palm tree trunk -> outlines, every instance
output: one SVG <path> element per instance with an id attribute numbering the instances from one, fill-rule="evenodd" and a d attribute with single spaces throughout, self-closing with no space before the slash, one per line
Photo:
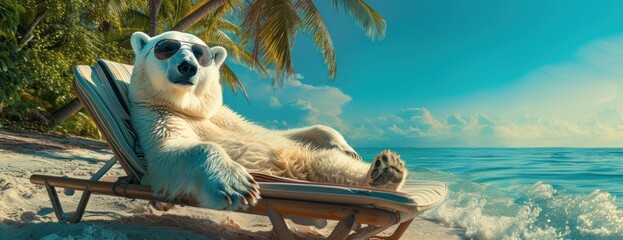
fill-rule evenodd
<path id="1" fill-rule="evenodd" d="M 150 0 L 149 7 L 149 32 L 149 36 L 155 36 L 157 33 L 157 18 L 159 10 L 163 1 L 164 0 Z"/>
<path id="2" fill-rule="evenodd" d="M 54 127 L 60 123 L 64 122 L 67 119 L 73 115 L 80 110 L 83 106 L 81 102 L 76 98 L 70 102 L 59 109 L 52 113 L 52 118 L 50 123 L 50 127 Z"/>
<path id="3" fill-rule="evenodd" d="M 226 0 L 213 0 L 206 3 L 190 14 L 184 18 L 175 25 L 172 30 L 177 31 L 184 31 L 199 21 L 207 14 L 214 11 L 218 8 L 225 4 Z"/>
<path id="4" fill-rule="evenodd" d="M 35 28 L 41 21 L 45 16 L 47 14 L 48 10 L 44 10 L 44 11 L 39 12 L 29 26 L 27 30 L 20 41 L 19 42 L 17 51 L 21 50 L 32 38 L 33 36 L 32 34 Z"/>

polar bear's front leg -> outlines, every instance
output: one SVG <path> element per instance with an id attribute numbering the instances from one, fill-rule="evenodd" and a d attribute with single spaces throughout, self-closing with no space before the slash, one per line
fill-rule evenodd
<path id="1" fill-rule="evenodd" d="M 362 159 L 351 146 L 349 146 L 343 136 L 336 130 L 330 127 L 322 125 L 315 125 L 308 127 L 288 130 L 281 132 L 287 137 L 293 140 L 306 144 L 311 144 L 312 148 L 325 149 L 336 149 L 353 158 L 360 160 Z"/>
<path id="2" fill-rule="evenodd" d="M 164 192 L 170 198 L 185 195 L 195 196 L 200 206 L 219 210 L 224 209 L 232 210 L 245 209 L 256 204 L 260 198 L 258 185 L 244 167 L 232 160 L 221 146 L 213 143 L 203 143 L 173 147 L 160 152 L 158 156 L 151 157 L 148 164 L 150 183 L 155 190 Z"/>

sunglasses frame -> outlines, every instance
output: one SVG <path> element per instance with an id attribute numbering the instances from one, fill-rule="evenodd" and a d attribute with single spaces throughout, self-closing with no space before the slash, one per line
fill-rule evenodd
<path id="1" fill-rule="evenodd" d="M 163 40 L 159 40 L 152 48 L 151 47 L 147 54 L 149 54 L 150 51 L 154 50 L 154 56 L 159 60 L 164 61 L 170 58 L 182 49 L 183 44 L 182 43 L 190 44 L 191 46 L 191 51 L 193 46 L 205 47 L 208 51 L 210 55 L 210 57 L 205 65 L 201 63 L 200 58 L 199 60 L 193 51 L 193 56 L 194 56 L 201 66 L 206 67 L 210 66 L 215 59 L 216 55 L 217 54 L 214 54 L 209 46 L 195 43 L 187 41 L 185 41 L 174 39 L 161 39 Z M 170 56 L 166 58 L 162 59 L 158 58 L 156 55 L 155 48 L 161 43 L 165 41 L 171 41 L 178 42 L 179 44 L 179 48 Z"/>

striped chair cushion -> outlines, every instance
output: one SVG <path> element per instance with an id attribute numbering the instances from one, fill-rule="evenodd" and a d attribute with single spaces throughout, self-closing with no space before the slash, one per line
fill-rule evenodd
<path id="1" fill-rule="evenodd" d="M 447 192 L 447 187 L 444 183 L 435 181 L 415 180 L 407 180 L 401 190 L 397 191 L 359 186 L 350 186 L 338 184 L 329 184 L 303 181 L 268 175 L 257 173 L 252 173 L 253 178 L 260 183 L 262 196 L 284 199 L 308 201 L 336 204 L 354 205 L 361 206 L 372 206 L 385 209 L 408 212 L 421 212 L 432 208 L 440 203 L 445 199 Z"/>
<path id="2" fill-rule="evenodd" d="M 130 80 L 132 69 L 131 65 L 124 64 L 103 60 L 99 60 L 95 67 L 81 65 L 75 67 L 74 72 L 76 79 L 74 86 L 77 93 L 93 119 L 103 133 L 108 143 L 122 165 L 127 166 L 132 173 L 139 177 L 146 173 L 147 165 L 144 159 L 135 133 L 132 129 L 129 111 L 128 87 Z"/>

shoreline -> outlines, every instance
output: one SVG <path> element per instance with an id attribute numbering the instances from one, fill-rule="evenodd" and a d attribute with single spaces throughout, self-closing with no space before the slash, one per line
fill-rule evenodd
<path id="1" fill-rule="evenodd" d="M 0 206 L 0 235 L 7 236 L 11 239 L 62 239 L 71 238 L 148 239 L 275 239 L 270 222 L 267 217 L 234 212 L 212 210 L 193 207 L 183 207 L 177 206 L 166 212 L 154 210 L 146 201 L 140 200 L 132 201 L 124 198 L 94 195 L 91 199 L 81 222 L 77 224 L 57 223 L 49 199 L 43 187 L 31 184 L 28 179 L 31 174 L 64 175 L 81 178 L 88 178 L 113 155 L 105 142 L 85 138 L 70 136 L 65 137 L 29 132 L 20 132 L 0 128 L 0 202 L 6 203 Z M 466 232 L 462 229 L 452 228 L 421 218 L 416 218 L 402 239 L 463 239 Z M 336 222 L 329 220 L 329 227 L 323 229 L 295 224 L 286 219 L 296 239 L 325 239 Z M 66 211 L 71 212 L 76 206 L 80 198 L 80 193 L 67 197 L 60 188 L 58 195 Z M 117 163 L 105 176 L 124 175 L 123 171 Z"/>

